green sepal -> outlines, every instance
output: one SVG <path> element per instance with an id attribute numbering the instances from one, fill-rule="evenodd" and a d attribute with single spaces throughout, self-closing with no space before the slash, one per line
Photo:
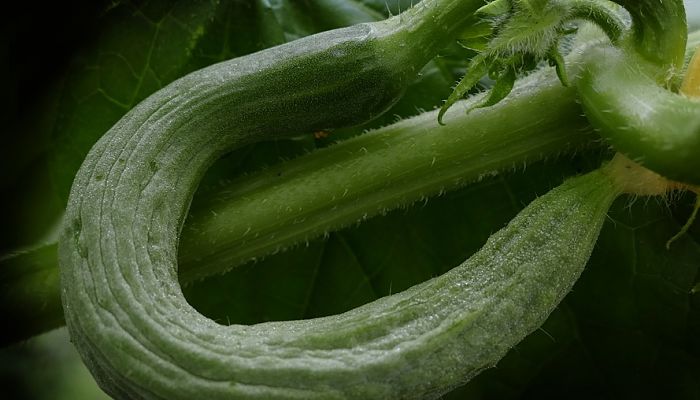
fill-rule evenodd
<path id="1" fill-rule="evenodd" d="M 454 89 L 439 111 L 438 118 L 438 123 L 441 125 L 445 125 L 442 120 L 446 111 L 456 102 L 462 98 L 467 93 L 478 83 L 481 78 L 489 72 L 489 66 L 486 59 L 482 55 L 483 53 L 473 58 L 468 68 L 467 72 Z"/>
<path id="2" fill-rule="evenodd" d="M 570 87 L 570 82 L 563 57 L 559 51 L 557 47 L 553 48 L 548 57 L 548 59 L 550 66 L 554 66 L 558 77 L 562 85 L 566 87 Z"/>
<path id="3" fill-rule="evenodd" d="M 476 103 L 467 110 L 468 113 L 475 109 L 492 106 L 498 103 L 510 94 L 514 86 L 515 81 L 517 77 L 516 70 L 512 67 L 508 67 L 501 74 L 487 96 L 483 100 Z"/>
<path id="4" fill-rule="evenodd" d="M 465 49 L 480 52 L 484 51 L 488 47 L 489 39 L 484 37 L 479 38 L 459 39 L 457 41 L 460 46 Z"/>
<path id="5" fill-rule="evenodd" d="M 512 9 L 513 5 L 511 0 L 494 0 L 476 10 L 475 14 L 495 16 L 503 15 L 507 13 Z"/>
<path id="6" fill-rule="evenodd" d="M 473 17 L 467 27 L 461 32 L 459 36 L 459 40 L 471 39 L 476 38 L 482 38 L 487 37 L 491 35 L 493 31 L 493 27 L 491 23 L 487 20 Z"/>
<path id="7" fill-rule="evenodd" d="M 488 20 L 472 18 L 472 22 L 468 24 L 468 28 L 464 29 L 457 40 L 458 44 L 467 49 L 480 52 L 486 50 L 491 39 L 492 38 L 493 28 L 492 24 Z"/>

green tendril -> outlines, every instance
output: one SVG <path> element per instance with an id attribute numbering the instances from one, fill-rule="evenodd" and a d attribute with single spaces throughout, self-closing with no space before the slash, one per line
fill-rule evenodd
<path id="1" fill-rule="evenodd" d="M 667 250 L 671 249 L 670 248 L 671 244 L 686 234 L 695 221 L 697 216 L 700 209 L 700 195 L 696 195 L 696 202 L 693 210 L 690 216 L 686 222 L 677 234 L 672 237 L 667 241 L 666 246 Z M 695 287 L 700 289 L 700 284 Z"/>
<path id="2" fill-rule="evenodd" d="M 478 83 L 481 78 L 488 73 L 489 67 L 486 59 L 481 55 L 484 53 L 479 53 L 472 61 L 465 75 L 456 86 L 438 113 L 438 122 L 444 126 L 443 119 L 445 113 L 454 103 L 458 101 L 472 88 Z"/>

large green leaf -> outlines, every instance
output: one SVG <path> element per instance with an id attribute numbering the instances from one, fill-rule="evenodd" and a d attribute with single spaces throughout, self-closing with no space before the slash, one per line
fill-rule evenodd
<path id="1" fill-rule="evenodd" d="M 570 295 L 543 327 L 514 348 L 499 365 L 448 396 L 452 398 L 499 399 L 538 397 L 566 398 L 666 398 L 691 399 L 700 397 L 700 296 L 690 291 L 700 277 L 700 230 L 696 227 L 666 250 L 665 241 L 676 233 L 689 215 L 692 198 L 682 197 L 670 203 L 656 200 L 621 198 L 614 206 L 588 268 Z M 607 155 L 595 153 L 554 160 L 515 171 L 378 218 L 280 254 L 241 267 L 224 276 L 213 278 L 185 290 L 189 300 L 202 312 L 225 324 L 303 318 L 338 313 L 442 273 L 462 261 L 536 196 L 558 184 L 566 176 L 593 168 Z M 195 68 L 338 26 L 377 19 L 407 8 L 412 1 L 358 0 L 253 0 L 217 2 L 124 2 L 103 11 L 98 37 L 77 55 L 58 97 L 57 117 L 42 166 L 50 165 L 51 175 L 26 197 L 63 199 L 82 158 L 97 138 L 131 106 L 164 84 Z M 9 387 L 20 385 L 29 398 L 59 398 L 70 385 L 58 385 L 74 376 L 67 357 L 47 356 L 47 349 L 68 348 L 64 335 L 5 350 L 0 356 L 3 365 L 13 365 L 0 374 Z M 220 161 L 208 175 L 198 197 L 222 180 L 330 142 L 310 139 L 260 144 L 239 151 Z M 374 126 L 436 106 L 448 95 L 455 76 L 455 57 L 441 57 L 429 66 L 400 103 Z M 38 201 L 29 202 L 38 213 L 51 215 L 60 212 L 60 199 L 41 212 Z M 60 378 L 45 378 L 47 363 L 62 374 Z M 356 134 L 366 127 L 335 133 L 334 139 Z M 32 386 L 32 382 L 47 382 L 44 391 Z"/>
<path id="2" fill-rule="evenodd" d="M 125 113 L 145 97 L 188 71 L 197 55 L 197 49 L 219 8 L 216 2 L 200 1 L 175 3 L 163 2 L 148 2 L 139 7 L 126 3 L 120 4 L 110 10 L 103 18 L 103 26 L 94 45 L 76 57 L 65 81 L 57 118 L 51 139 L 52 149 L 49 156 L 55 190 L 66 199 L 74 176 L 88 151 L 100 136 L 105 132 Z"/>

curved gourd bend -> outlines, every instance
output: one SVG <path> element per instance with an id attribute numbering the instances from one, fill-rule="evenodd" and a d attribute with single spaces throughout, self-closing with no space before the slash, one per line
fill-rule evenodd
<path id="1" fill-rule="evenodd" d="M 231 394 L 259 392 L 263 398 L 288 388 L 264 389 L 264 382 L 251 382 L 248 388 L 245 367 L 251 348 L 266 354 L 248 328 L 239 328 L 234 334 L 201 316 L 186 303 L 179 288 L 176 273 L 177 236 L 194 188 L 207 166 L 222 153 L 255 140 L 349 124 L 368 119 L 397 100 L 417 61 L 414 54 L 384 56 L 381 45 L 395 33 L 385 25 L 361 25 L 323 34 L 200 70 L 179 80 L 145 100 L 118 122 L 93 148 L 76 177 L 66 213 L 66 222 L 59 246 L 64 313 L 73 340 L 104 390 L 118 398 L 230 398 Z M 270 353 L 270 360 L 286 356 Z M 264 365 L 268 362 L 261 357 L 255 363 Z M 299 396 L 308 398 L 306 391 L 300 389 Z M 235 354 L 236 361 L 221 355 Z"/>
<path id="2" fill-rule="evenodd" d="M 572 180 L 534 203 L 465 264 L 438 278 L 341 315 L 305 321 L 277 322 L 248 326 L 221 326 L 201 315 L 185 301 L 177 281 L 177 238 L 190 197 L 204 170 L 220 153 L 261 138 L 344 125 L 367 119 L 393 102 L 425 57 L 388 51 L 382 43 L 398 40 L 385 25 L 360 25 L 307 39 L 201 70 L 177 81 L 143 102 L 115 125 L 93 148 L 75 179 L 59 247 L 64 312 L 72 340 L 103 390 L 119 399 L 344 398 L 434 398 L 495 363 L 507 350 L 540 324 L 568 290 L 586 262 L 609 205 L 619 189 L 603 171 Z"/>

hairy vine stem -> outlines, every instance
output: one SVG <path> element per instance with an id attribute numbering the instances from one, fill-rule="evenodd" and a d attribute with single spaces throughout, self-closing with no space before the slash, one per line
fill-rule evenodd
<path id="1" fill-rule="evenodd" d="M 685 14 L 682 0 L 660 2 L 643 0 L 631 2 L 622 1 L 634 18 L 633 32 L 621 47 L 613 47 L 603 44 L 591 48 L 583 59 L 589 60 L 583 68 L 583 74 L 576 84 L 584 110 L 590 121 L 613 147 L 631 159 L 669 179 L 691 185 L 700 185 L 700 164 L 697 157 L 700 146 L 700 101 L 673 91 L 682 76 L 682 65 L 687 42 Z"/>
<path id="2" fill-rule="evenodd" d="M 450 125 L 437 128 L 435 121 L 438 110 L 407 119 L 233 182 L 217 195 L 197 206 L 183 232 L 180 250 L 181 280 L 189 282 L 224 271 L 260 255 L 270 254 L 295 244 L 391 210 L 529 163 L 592 145 L 596 140 L 576 101 L 575 90 L 560 85 L 553 69 L 545 69 L 519 82 L 511 99 L 486 112 L 464 113 L 479 97 L 464 102 L 446 117 Z"/>

